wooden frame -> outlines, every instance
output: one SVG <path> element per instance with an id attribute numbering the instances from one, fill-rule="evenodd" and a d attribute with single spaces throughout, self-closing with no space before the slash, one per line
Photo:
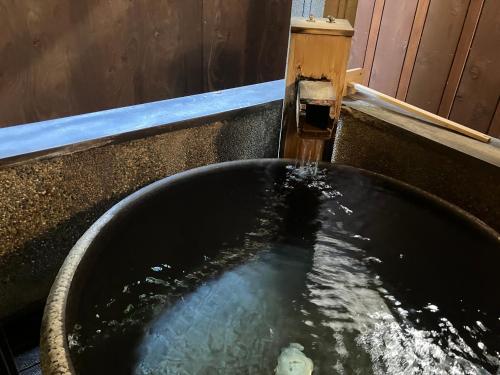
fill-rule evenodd
<path id="1" fill-rule="evenodd" d="M 339 118 L 341 107 L 341 100 L 344 91 L 346 71 L 353 31 L 348 21 L 344 20 L 336 20 L 336 22 L 329 22 L 325 19 L 319 19 L 314 22 L 307 21 L 302 18 L 292 18 L 292 22 L 286 74 L 286 86 L 282 132 L 282 141 L 280 154 L 288 158 L 302 158 L 304 152 L 311 152 L 312 158 L 317 160 L 321 159 L 325 140 L 304 139 L 300 138 L 297 131 L 296 109 L 297 93 L 297 83 L 299 79 L 324 80 L 330 81 L 333 86 L 336 100 L 332 111 L 335 120 Z"/>

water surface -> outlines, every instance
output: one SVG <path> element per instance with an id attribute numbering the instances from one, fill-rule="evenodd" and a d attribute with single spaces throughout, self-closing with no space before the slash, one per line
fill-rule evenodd
<path id="1" fill-rule="evenodd" d="M 196 228 L 191 228 L 190 239 L 159 242 L 124 241 L 117 260 L 101 263 L 99 287 L 89 285 L 80 305 L 84 307 L 72 326 L 69 341 L 73 359 L 82 373 L 106 372 L 138 374 L 273 374 L 281 349 L 298 342 L 314 363 L 316 374 L 496 374 L 500 365 L 500 313 L 495 262 L 499 260 L 498 241 L 482 232 L 468 222 L 419 197 L 368 177 L 341 170 L 327 170 L 313 166 L 259 170 L 246 201 L 242 196 L 246 181 L 242 180 L 232 188 L 226 184 L 227 207 L 221 207 L 219 214 L 251 216 L 247 223 L 235 216 L 222 226 L 217 226 L 218 214 L 213 207 L 198 207 L 197 215 L 208 216 L 205 235 L 195 239 Z M 238 206 L 231 204 L 231 191 L 239 197 Z M 181 219 L 177 232 L 189 224 Z M 221 240 L 213 241 L 206 234 L 211 233 Z"/>

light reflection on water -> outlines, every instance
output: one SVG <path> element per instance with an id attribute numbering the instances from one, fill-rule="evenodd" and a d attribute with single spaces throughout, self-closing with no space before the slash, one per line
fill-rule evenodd
<path id="1" fill-rule="evenodd" d="M 92 349 L 93 341 L 125 331 L 132 326 L 146 326 L 137 351 L 136 374 L 206 374 L 273 373 L 281 349 L 295 342 L 303 346 L 305 354 L 313 360 L 316 374 L 489 374 L 483 365 L 487 363 L 490 369 L 498 368 L 500 355 L 495 349 L 486 347 L 480 338 L 490 330 L 481 320 L 461 322 L 470 336 L 464 339 L 461 333 L 432 300 L 417 306 L 400 300 L 391 293 L 399 292 L 378 273 L 379 267 L 384 266 L 384 260 L 366 251 L 364 245 L 373 242 L 371 238 L 345 228 L 345 218 L 360 212 L 342 198 L 346 192 L 329 185 L 325 174 L 314 165 L 300 168 L 289 167 L 285 183 L 271 183 L 266 187 L 267 204 L 262 208 L 258 226 L 244 236 L 244 247 L 223 249 L 214 259 L 207 257 L 203 265 L 176 278 L 169 277 L 170 266 L 166 264 L 149 265 L 145 278 L 124 286 L 122 295 L 138 296 L 127 303 L 122 316 L 110 318 L 98 313 L 97 320 L 100 324 L 92 337 L 82 337 L 80 325 L 76 326 L 69 338 L 72 351 L 81 353 Z M 291 220 L 288 227 L 282 230 L 283 212 L 295 205 L 316 205 L 315 210 L 304 214 L 303 220 Z M 301 202 L 304 190 L 312 194 L 312 201 Z M 405 249 L 400 249 L 399 262 L 405 262 Z M 106 306 L 96 306 L 96 311 L 106 310 Z M 422 325 L 421 320 L 439 323 Z M 286 236 L 293 230 L 293 241 Z M 477 346 L 471 347 L 471 336 Z M 112 304 L 121 297 L 114 296 Z"/>

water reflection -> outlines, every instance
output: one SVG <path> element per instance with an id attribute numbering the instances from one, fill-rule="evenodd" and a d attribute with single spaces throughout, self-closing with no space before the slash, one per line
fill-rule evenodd
<path id="1" fill-rule="evenodd" d="M 388 235 L 387 222 L 397 226 L 398 220 L 415 207 L 402 202 L 400 197 L 379 187 L 374 191 L 365 188 L 365 182 L 348 181 L 331 185 L 335 178 L 314 166 L 290 167 L 281 175 L 264 180 L 262 192 L 264 199 L 256 227 L 244 234 L 243 246 L 222 248 L 214 257 L 206 256 L 200 266 L 174 273 L 170 265 L 163 263 L 147 265 L 142 278 L 124 286 L 121 296 L 113 296 L 105 306 L 94 306 L 97 312 L 91 335 L 83 333 L 79 322 L 68 339 L 73 352 L 83 354 L 136 326 L 140 331 L 132 372 L 139 374 L 206 374 L 273 373 L 282 349 L 297 342 L 314 364 L 315 374 L 494 374 L 500 366 L 499 324 L 492 310 L 476 303 L 464 304 L 457 310 L 456 300 L 466 298 L 466 292 L 455 286 L 439 292 L 443 279 L 453 277 L 445 272 L 433 274 L 431 267 L 424 269 L 427 253 L 419 255 L 408 241 L 408 231 L 403 241 L 397 238 L 398 233 Z M 373 212 L 389 213 L 385 224 L 376 224 Z M 120 305 L 121 316 L 108 316 L 105 310 Z M 414 269 L 422 273 L 419 285 L 415 280 Z"/>

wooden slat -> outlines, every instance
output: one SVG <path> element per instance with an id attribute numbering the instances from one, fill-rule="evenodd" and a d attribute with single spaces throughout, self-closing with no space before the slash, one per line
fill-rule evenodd
<path id="1" fill-rule="evenodd" d="M 409 39 L 413 20 L 415 13 L 418 0 L 386 0 L 384 11 L 370 77 L 369 86 L 377 90 L 392 96 L 396 95 L 398 84 Z"/>
<path id="2" fill-rule="evenodd" d="M 449 118 L 455 121 L 459 121 L 473 128 L 483 132 L 487 132 L 495 112 L 500 92 L 500 29 L 499 25 L 500 15 L 500 8 L 497 0 L 486 0 L 483 9 L 470 52 Z"/>
<path id="3" fill-rule="evenodd" d="M 451 130 L 482 142 L 487 143 L 491 140 L 491 137 L 483 133 L 470 128 L 422 109 L 375 90 L 366 86 L 355 83 L 349 83 L 348 85 L 357 91 L 377 97 L 377 98 L 402 109 L 408 113 L 433 124 L 437 126 Z"/>
<path id="4" fill-rule="evenodd" d="M 467 14 L 453 62 L 447 81 L 438 111 L 439 116 L 449 117 L 466 62 L 479 20 L 483 6 L 485 0 L 471 0 Z"/>
<path id="5" fill-rule="evenodd" d="M 401 100 L 405 101 L 408 90 L 420 42 L 425 23 L 430 2 L 430 0 L 419 0 L 410 36 L 409 43 L 406 53 L 400 78 L 397 91 L 396 97 Z"/>
<path id="6" fill-rule="evenodd" d="M 338 17 L 340 18 L 339 13 L 339 3 L 345 0 L 325 0 L 324 15 L 325 17 L 329 16 Z"/>
<path id="7" fill-rule="evenodd" d="M 497 104 L 496 110 L 492 120 L 490 126 L 488 133 L 489 134 L 494 137 L 499 138 L 500 138 L 500 99 Z"/>
<path id="8" fill-rule="evenodd" d="M 470 0 L 442 0 L 438 1 L 431 1 L 414 66 L 405 101 L 432 112 L 437 113 L 456 50 L 469 5 Z"/>
<path id="9" fill-rule="evenodd" d="M 356 68 L 363 67 L 364 63 L 371 22 L 373 14 L 375 2 L 374 0 L 359 0 L 354 28 L 355 30 L 352 40 L 352 44 L 349 63 L 349 68 Z"/>
<path id="10" fill-rule="evenodd" d="M 369 35 L 367 43 L 365 56 L 363 68 L 365 72 L 365 79 L 364 83 L 368 84 L 371 76 L 372 68 L 381 24 L 383 15 L 384 9 L 385 0 L 375 0 L 375 3 L 373 11 L 373 15 L 370 27 Z"/>

